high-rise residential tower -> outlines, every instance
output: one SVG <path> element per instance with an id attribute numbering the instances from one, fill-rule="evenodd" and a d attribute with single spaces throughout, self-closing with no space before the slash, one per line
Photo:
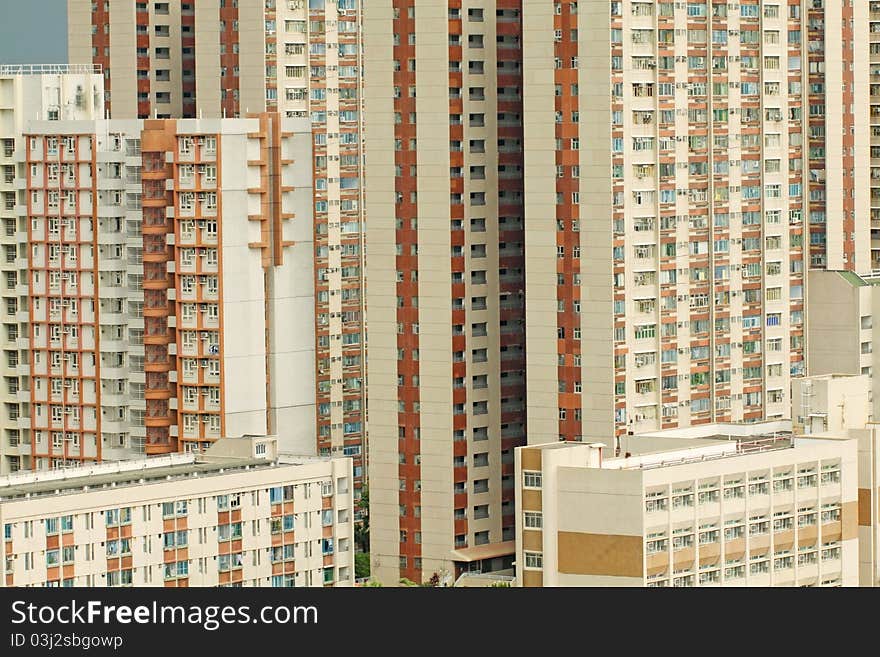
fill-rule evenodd
<path id="1" fill-rule="evenodd" d="M 869 79 L 868 88 L 870 108 L 868 117 L 870 134 L 870 140 L 859 142 L 863 145 L 861 152 L 867 149 L 870 157 L 870 168 L 859 172 L 863 176 L 865 171 L 870 170 L 870 226 L 871 252 L 869 268 L 873 270 L 880 269 L 880 144 L 878 140 L 880 136 L 880 2 L 872 0 L 868 3 L 869 18 L 867 22 L 868 40 Z M 857 3 L 852 11 L 865 12 L 865 3 Z M 860 21 L 858 34 L 865 35 L 865 21 Z M 864 39 L 853 39 L 853 43 L 863 48 Z"/>
<path id="2" fill-rule="evenodd" d="M 525 51 L 526 248 L 529 439 L 573 438 L 598 428 L 616 434 L 698 423 L 782 417 L 788 410 L 789 377 L 804 374 L 804 274 L 813 208 L 804 145 L 809 134 L 808 98 L 803 92 L 807 52 L 800 36 L 804 23 L 795 7 L 765 3 L 715 3 L 611 2 L 610 7 L 593 3 L 550 3 L 526 10 Z M 838 167 L 823 174 L 825 187 L 838 192 L 846 177 Z M 551 362 L 555 344 L 560 363 Z M 556 240 L 549 238 L 555 218 Z"/>
<path id="3" fill-rule="evenodd" d="M 524 274 L 521 3 L 406 2 L 397 0 L 367 4 L 364 17 L 366 94 L 369 204 L 370 421 L 371 550 L 374 572 L 384 581 L 453 576 L 453 560 L 472 564 L 513 554 L 513 448 L 525 442 Z"/>
<path id="4" fill-rule="evenodd" d="M 246 119 L 34 121 L 24 127 L 15 156 L 22 178 L 17 214 L 17 382 L 17 449 L 7 457 L 9 469 L 44 469 L 94 461 L 203 450 L 220 437 L 267 433 L 282 425 L 300 451 L 313 451 L 315 407 L 311 366 L 314 360 L 311 193 L 311 133 L 303 119 L 281 119 L 273 113 Z"/>
<path id="5" fill-rule="evenodd" d="M 354 457 L 356 496 L 364 478 L 365 395 L 365 346 L 363 285 L 364 219 L 361 149 L 361 45 L 359 0 L 183 0 L 136 2 L 125 0 L 68 0 L 70 62 L 103 64 L 106 88 L 106 109 L 113 118 L 237 117 L 256 112 L 277 111 L 284 117 L 309 117 L 313 136 L 313 217 L 316 360 L 314 366 L 315 395 L 317 402 L 317 450 L 323 454 L 344 454 Z"/>
<path id="6" fill-rule="evenodd" d="M 504 565 L 513 526 L 511 449 L 520 444 L 620 435 L 698 424 L 782 418 L 789 412 L 791 379 L 805 373 L 805 271 L 812 266 L 858 269 L 868 258 L 866 159 L 850 148 L 867 133 L 866 57 L 849 40 L 868 16 L 864 8 L 822 11 L 820 4 L 776 2 L 419 2 L 387 0 L 368 3 L 364 14 L 369 212 L 370 403 L 373 567 L 385 580 Z M 826 154 L 820 135 L 834 132 Z"/>
<path id="7" fill-rule="evenodd" d="M 0 364 L 3 379 L 0 395 L 0 475 L 22 467 L 21 453 L 30 455 L 30 445 L 23 445 L 18 421 L 22 410 L 20 403 L 27 394 L 21 387 L 19 341 L 26 336 L 20 330 L 18 310 L 27 308 L 26 278 L 19 278 L 27 260 L 27 245 L 21 239 L 19 215 L 26 215 L 24 180 L 19 174 L 21 155 L 26 145 L 20 136 L 25 125 L 32 120 L 84 120 L 100 118 L 103 112 L 103 79 L 99 65 L 0 65 L 0 158 L 0 220 L 2 227 L 0 234 L 2 289 L 2 358 Z"/>

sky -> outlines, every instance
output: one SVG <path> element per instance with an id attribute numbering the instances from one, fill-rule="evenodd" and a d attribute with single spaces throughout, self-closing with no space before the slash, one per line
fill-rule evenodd
<path id="1" fill-rule="evenodd" d="M 66 0 L 0 0 L 0 64 L 33 63 L 67 63 L 66 8 Z"/>

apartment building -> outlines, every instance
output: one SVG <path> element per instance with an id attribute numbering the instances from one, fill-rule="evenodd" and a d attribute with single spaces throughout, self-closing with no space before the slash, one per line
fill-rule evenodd
<path id="1" fill-rule="evenodd" d="M 604 458 L 602 443 L 530 445 L 516 450 L 517 505 L 517 583 L 521 586 L 858 586 L 858 471 L 855 439 L 802 437 L 780 432 L 742 436 L 704 433 L 703 437 L 677 437 L 673 430 L 629 439 L 625 457 Z M 726 425 L 712 425 L 723 432 Z"/>
<path id="2" fill-rule="evenodd" d="M 866 233 L 849 221 L 864 214 L 864 192 L 847 149 L 846 162 L 834 160 L 863 126 L 848 113 L 851 102 L 831 93 L 841 88 L 828 82 L 828 100 L 820 103 L 808 94 L 813 69 L 826 69 L 815 57 L 851 42 L 829 29 L 819 42 L 799 4 L 613 2 L 610 9 L 598 3 L 550 3 L 525 11 L 525 138 L 526 160 L 526 300 L 526 354 L 543 366 L 528 369 L 529 440 L 577 439 L 585 422 L 602 436 L 721 421 L 754 421 L 788 414 L 790 379 L 804 374 L 805 270 L 834 261 L 843 269 L 856 269 L 867 260 Z M 812 134 L 847 134 L 826 163 Z M 836 75 L 846 62 L 828 60 Z M 551 237 L 552 216 L 558 225 L 555 239 Z"/>
<path id="3" fill-rule="evenodd" d="M 371 461 L 374 471 L 372 538 L 379 571 L 412 579 L 452 566 L 452 552 L 511 540 L 511 449 L 521 444 L 622 435 L 699 424 L 785 418 L 789 412 L 791 379 L 805 374 L 805 275 L 812 266 L 858 270 L 868 259 L 867 182 L 852 140 L 867 138 L 867 120 L 856 110 L 866 95 L 867 57 L 848 35 L 868 24 L 864 8 L 837 8 L 822 19 L 820 4 L 675 2 L 409 3 L 390 0 L 364 6 L 364 26 L 370 221 Z M 818 142 L 833 132 L 828 158 Z M 827 67 L 838 83 L 818 80 Z"/>
<path id="4" fill-rule="evenodd" d="M 880 277 L 872 274 L 859 274 L 847 271 L 814 270 L 809 272 L 807 302 L 809 308 L 807 350 L 810 375 L 865 375 L 868 383 L 868 394 L 871 401 L 871 413 L 874 418 L 880 418 L 880 412 L 873 394 L 873 372 L 877 370 L 873 346 L 876 342 L 873 316 L 880 305 Z M 793 398 L 792 402 L 797 405 L 801 400 Z"/>
<path id="5" fill-rule="evenodd" d="M 810 375 L 793 383 L 793 405 L 792 416 L 795 430 L 811 436 L 844 435 L 856 440 L 858 445 L 858 523 L 859 545 L 859 586 L 878 586 L 880 582 L 880 545 L 878 541 L 878 523 L 880 525 L 878 475 L 880 468 L 880 424 L 872 420 L 873 407 L 870 401 L 871 379 L 864 375 Z"/>
<path id="6" fill-rule="evenodd" d="M 869 95 L 870 111 L 869 118 L 870 140 L 861 142 L 869 145 L 870 161 L 870 262 L 869 266 L 870 270 L 880 269 L 880 140 L 880 90 L 880 2 L 870 0 L 867 8 L 869 12 L 868 32 L 869 64 Z M 860 3 L 854 11 L 864 11 L 864 3 Z"/>
<path id="7" fill-rule="evenodd" d="M 365 102 L 369 114 L 366 150 L 369 176 L 369 326 L 371 551 L 373 574 L 385 583 L 396 583 L 401 576 L 420 582 L 436 573 L 444 578 L 472 561 L 513 555 L 513 447 L 525 443 L 524 264 L 522 162 L 522 63 L 520 2 L 483 3 L 378 1 L 367 3 L 364 10 Z"/>
<path id="8" fill-rule="evenodd" d="M 68 0 L 70 62 L 102 64 L 106 87 L 106 108 L 113 118 L 243 117 L 254 112 L 277 111 L 284 117 L 310 119 L 313 143 L 312 200 L 315 307 L 313 313 L 316 348 L 315 379 L 317 449 L 322 454 L 341 453 L 354 457 L 357 495 L 364 480 L 365 395 L 364 264 L 364 202 L 362 186 L 361 43 L 359 0 L 267 0 L 263 1 L 209 0 L 174 2 L 129 2 L 125 0 Z"/>
<path id="9" fill-rule="evenodd" d="M 17 317 L 20 302 L 19 273 L 26 261 L 26 246 L 20 252 L 18 228 L 18 215 L 26 213 L 21 199 L 24 180 L 18 175 L 17 159 L 24 147 L 20 136 L 26 123 L 33 120 L 87 120 L 101 118 L 103 111 L 103 79 L 99 66 L 85 65 L 0 65 L 0 158 L 0 221 L 4 227 L 0 233 L 2 292 L 3 327 L 1 337 L 3 348 L 0 370 L 3 380 L 0 390 L 0 476 L 21 465 L 17 455 L 7 458 L 7 451 L 18 451 L 19 434 L 17 425 L 20 408 L 19 352 L 18 348 L 19 328 Z"/>
<path id="10" fill-rule="evenodd" d="M 285 449 L 314 452 L 314 310 L 311 175 L 311 136 L 307 122 L 266 113 L 249 119 L 161 120 L 33 121 L 26 125 L 15 153 L 21 181 L 15 237 L 18 241 L 18 312 L 6 331 L 17 328 L 18 414 L 4 436 L 6 468 L 41 470 L 84 462 L 203 450 L 222 436 L 259 435 L 285 427 Z"/>
<path id="11" fill-rule="evenodd" d="M 3 527 L 4 567 L 2 586 L 92 587 L 96 586 L 187 587 L 232 586 L 291 587 L 351 586 L 354 578 L 352 474 L 350 458 L 299 457 L 278 452 L 274 436 L 218 440 L 203 455 L 178 454 L 121 463 L 85 465 L 63 471 L 19 473 L 0 478 L 0 523 Z"/>
<path id="12" fill-rule="evenodd" d="M 869 48 L 870 15 L 876 15 L 877 8 L 867 2 L 838 3 L 821 0 L 809 0 L 802 9 L 804 25 L 801 29 L 804 51 L 803 57 L 807 98 L 809 131 L 804 141 L 809 147 L 805 155 L 804 174 L 810 173 L 804 187 L 809 190 L 810 267 L 861 272 L 870 269 L 880 254 L 871 250 L 871 220 L 870 143 Z M 797 5 L 788 5 L 789 16 L 799 12 Z M 793 35 L 789 31 L 789 45 L 793 48 Z"/>

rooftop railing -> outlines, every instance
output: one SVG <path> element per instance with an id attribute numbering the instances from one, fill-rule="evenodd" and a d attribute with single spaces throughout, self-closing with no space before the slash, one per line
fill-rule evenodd
<path id="1" fill-rule="evenodd" d="M 0 66 L 0 76 L 9 75 L 27 75 L 50 74 L 102 74 L 102 64 L 4 64 Z"/>

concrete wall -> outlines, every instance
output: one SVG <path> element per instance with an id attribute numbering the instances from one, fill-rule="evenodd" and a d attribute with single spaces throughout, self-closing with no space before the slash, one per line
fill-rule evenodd
<path id="1" fill-rule="evenodd" d="M 810 375 L 837 373 L 846 374 L 860 374 L 860 343 L 859 338 L 861 314 L 871 314 L 869 308 L 862 309 L 863 287 L 854 286 L 834 271 L 811 270 L 808 275 L 807 300 L 809 311 L 807 331 L 808 366 Z"/>

